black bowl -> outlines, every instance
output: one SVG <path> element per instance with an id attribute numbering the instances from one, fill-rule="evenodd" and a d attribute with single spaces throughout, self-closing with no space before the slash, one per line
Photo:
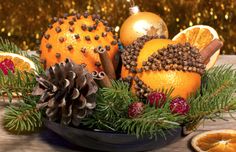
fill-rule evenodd
<path id="1" fill-rule="evenodd" d="M 84 147 L 90 149 L 102 151 L 123 152 L 146 151 L 148 150 L 159 149 L 167 145 L 172 143 L 181 138 L 182 129 L 180 128 L 173 130 L 166 134 L 165 138 L 161 136 L 159 136 L 155 139 L 151 139 L 148 137 L 136 138 L 136 136 L 127 134 L 114 132 L 96 131 L 87 130 L 70 127 L 61 125 L 61 124 L 53 122 L 46 120 L 44 120 L 44 122 L 45 126 L 51 130 L 64 138 L 70 142 L 78 146 Z"/>

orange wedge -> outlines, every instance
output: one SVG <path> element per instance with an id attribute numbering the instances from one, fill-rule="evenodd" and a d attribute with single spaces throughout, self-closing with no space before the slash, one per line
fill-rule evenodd
<path id="1" fill-rule="evenodd" d="M 217 33 L 212 27 L 204 25 L 196 25 L 191 27 L 190 27 L 182 31 L 173 38 L 172 40 L 176 41 L 178 43 L 184 43 L 188 42 L 192 45 L 198 48 L 199 50 L 200 51 L 209 44 L 212 40 L 217 39 L 219 39 L 219 37 Z M 219 50 L 215 52 L 215 53 L 210 59 L 210 60 L 207 64 L 206 69 L 208 69 L 214 66 L 214 65 L 217 60 L 220 53 L 220 50 Z"/>
<path id="2" fill-rule="evenodd" d="M 202 133 L 198 135 L 193 138 L 191 143 L 194 149 L 198 152 L 236 152 L 236 130 L 216 130 L 212 131 L 209 131 Z"/>
<path id="3" fill-rule="evenodd" d="M 14 64 L 16 70 L 30 72 L 34 72 L 35 69 L 36 71 L 36 67 L 34 63 L 34 62 L 27 58 L 21 55 L 13 53 L 4 52 L 0 52 L 0 62 L 6 59 L 10 59 Z"/>

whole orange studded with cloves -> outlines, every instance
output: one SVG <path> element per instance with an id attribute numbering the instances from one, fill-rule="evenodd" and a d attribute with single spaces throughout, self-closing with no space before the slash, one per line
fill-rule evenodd
<path id="1" fill-rule="evenodd" d="M 102 20 L 98 14 L 90 15 L 86 12 L 83 15 L 79 14 L 75 14 L 70 16 L 66 15 L 61 18 L 53 17 L 53 24 L 50 24 L 48 30 L 45 32 L 41 41 L 40 50 L 39 52 L 41 61 L 45 66 L 47 68 L 55 64 L 63 61 L 67 58 L 69 58 L 73 61 L 78 64 L 86 64 L 89 72 L 96 71 L 101 71 L 102 69 L 101 63 L 97 51 L 99 49 L 106 49 L 108 52 L 110 58 L 115 66 L 116 62 L 115 58 L 117 58 L 118 48 L 117 37 L 112 33 L 113 29 L 107 25 L 107 21 Z"/>

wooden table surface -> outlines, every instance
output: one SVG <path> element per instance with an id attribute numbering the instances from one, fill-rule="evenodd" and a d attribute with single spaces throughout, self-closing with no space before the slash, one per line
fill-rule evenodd
<path id="1" fill-rule="evenodd" d="M 2 117 L 4 112 L 4 108 L 6 104 L 0 102 L 0 152 L 80 152 L 91 151 L 93 150 L 88 150 L 78 147 L 74 146 L 51 131 L 45 128 L 38 133 L 33 134 L 29 135 L 13 135 L 5 131 L 2 126 Z M 218 120 L 215 122 L 210 121 L 206 121 L 202 127 L 201 125 L 197 131 L 183 138 L 177 142 L 167 146 L 167 147 L 158 150 L 154 150 L 151 152 L 192 152 L 191 148 L 189 145 L 191 138 L 195 135 L 199 133 L 207 130 L 220 129 L 236 129 L 236 120 L 234 120 L 227 115 L 228 121 Z M 230 55 L 226 55 L 224 56 L 220 56 L 219 60 L 217 61 L 217 65 L 226 64 L 233 64 L 233 66 L 236 70 L 236 56 Z"/>

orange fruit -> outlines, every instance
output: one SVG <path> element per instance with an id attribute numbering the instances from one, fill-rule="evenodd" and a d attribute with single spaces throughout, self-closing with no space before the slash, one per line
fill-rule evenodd
<path id="1" fill-rule="evenodd" d="M 199 73 L 195 72 L 190 72 L 179 70 L 164 70 L 154 71 L 152 70 L 139 72 L 134 74 L 131 70 L 127 70 L 123 65 L 122 70 L 121 77 L 125 79 L 129 76 L 134 77 L 132 78 L 136 77 L 140 80 L 149 88 L 154 91 L 157 90 L 174 88 L 174 90 L 171 95 L 172 97 L 176 96 L 180 96 L 186 99 L 190 94 L 195 93 L 200 86 L 201 82 L 201 76 Z M 151 40 L 146 42 L 143 47 L 140 51 L 138 56 L 137 59 L 137 66 L 136 68 L 138 69 L 143 67 L 143 61 L 147 61 L 152 54 L 156 52 L 157 53 L 163 48 L 168 48 L 166 47 L 170 44 L 177 44 L 174 41 L 166 39 L 153 39 Z M 133 92 L 137 94 L 137 90 L 135 88 L 136 83 L 135 80 L 132 84 L 132 88 Z"/>
<path id="2" fill-rule="evenodd" d="M 196 25 L 191 27 L 190 27 L 182 31 L 178 34 L 171 40 L 173 40 L 179 43 L 183 43 L 188 42 L 192 45 L 198 48 L 199 50 L 200 51 L 209 44 L 212 40 L 217 39 L 219 39 L 219 37 L 217 33 L 212 27 L 204 25 Z M 220 53 L 220 50 L 219 50 L 215 52 L 210 59 L 210 60 L 207 64 L 206 69 L 213 67 L 217 60 Z"/>
<path id="3" fill-rule="evenodd" d="M 21 55 L 13 53 L 4 52 L 0 52 L 0 62 L 1 62 L 6 59 L 7 59 L 11 60 L 14 64 L 15 69 L 20 71 L 33 72 L 36 70 L 36 64 L 35 66 L 34 62 L 27 58 Z"/>
<path id="4" fill-rule="evenodd" d="M 111 60 L 115 63 L 115 56 L 118 51 L 118 47 L 117 40 L 115 40 L 110 27 L 106 26 L 105 21 L 101 22 L 96 15 L 90 16 L 88 15 L 80 16 L 76 15 L 58 19 L 45 33 L 41 41 L 40 49 L 41 49 L 40 56 L 41 60 L 45 63 L 47 68 L 57 63 L 62 62 L 67 58 L 69 58 L 73 61 L 78 64 L 82 64 L 82 63 L 86 64 L 87 69 L 91 72 L 96 70 L 101 71 L 102 69 L 98 53 L 96 53 L 97 48 L 102 48 L 106 49 L 108 53 Z"/>
<path id="5" fill-rule="evenodd" d="M 215 130 L 213 131 L 208 131 L 200 134 L 196 136 L 192 139 L 191 143 L 194 149 L 198 152 L 235 152 L 236 150 L 236 130 Z"/>

